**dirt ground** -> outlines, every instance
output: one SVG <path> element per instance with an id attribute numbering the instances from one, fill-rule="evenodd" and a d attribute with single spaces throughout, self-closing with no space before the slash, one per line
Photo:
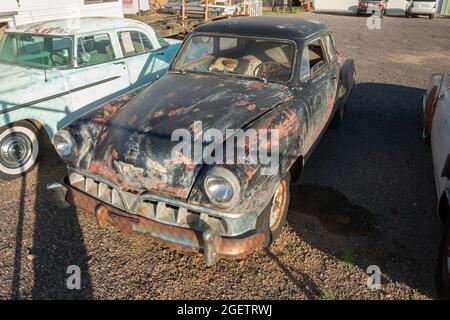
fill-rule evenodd
<path id="1" fill-rule="evenodd" d="M 434 277 L 441 227 L 436 214 L 436 200 L 430 149 L 421 139 L 422 125 L 421 97 L 428 78 L 434 73 L 448 72 L 450 68 L 450 19 L 387 17 L 382 20 L 380 31 L 368 29 L 366 18 L 347 15 L 319 14 L 308 13 L 297 16 L 325 22 L 334 33 L 337 46 L 342 56 L 355 59 L 358 85 L 350 98 L 342 128 L 328 131 L 308 162 L 301 181 L 292 188 L 288 223 L 279 239 L 269 249 L 257 251 L 242 261 L 222 261 L 212 268 L 205 267 L 201 255 L 175 252 L 148 238 L 125 235 L 110 229 L 99 230 L 92 216 L 71 209 L 59 210 L 54 206 L 46 189 L 46 183 L 64 176 L 64 167 L 53 152 L 47 151 L 40 166 L 25 178 L 9 182 L 0 181 L 0 298 L 128 299 L 435 299 Z M 66 286 L 67 268 L 71 265 L 80 266 L 82 275 L 82 290 L 68 290 Z M 367 267 L 377 264 L 382 272 L 381 289 L 373 291 L 367 287 Z"/>

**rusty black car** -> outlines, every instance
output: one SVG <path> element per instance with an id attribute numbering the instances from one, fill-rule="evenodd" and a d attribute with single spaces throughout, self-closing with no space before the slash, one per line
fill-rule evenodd
<path id="1" fill-rule="evenodd" d="M 305 163 L 329 125 L 336 128 L 341 124 L 346 104 L 355 82 L 354 60 L 343 60 L 336 49 L 331 32 L 324 24 L 292 17 L 246 17 L 218 21 L 201 25 L 187 36 L 171 64 L 168 73 L 149 86 L 132 91 L 91 111 L 58 132 L 52 142 L 68 168 L 68 176 L 60 183 L 51 183 L 48 187 L 64 205 L 70 203 L 83 210 L 94 214 L 99 227 L 113 226 L 123 232 L 146 234 L 175 248 L 203 253 L 207 264 L 212 265 L 221 258 L 230 259 L 242 258 L 256 249 L 270 245 L 280 233 L 285 223 L 290 197 L 290 183 L 299 179 Z M 180 138 L 186 133 L 191 134 L 180 146 Z M 219 155 L 226 155 L 226 161 L 217 161 Z M 263 153 L 272 161 L 261 161 Z"/>

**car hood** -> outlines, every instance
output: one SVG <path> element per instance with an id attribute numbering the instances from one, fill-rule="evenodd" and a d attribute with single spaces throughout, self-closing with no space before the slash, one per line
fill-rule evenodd
<path id="1" fill-rule="evenodd" d="M 40 100 L 44 98 L 57 93 L 64 89 L 61 85 L 56 83 L 55 73 L 51 71 L 47 72 L 47 83 L 45 80 L 44 70 L 33 69 L 9 64 L 0 63 L 0 74 L 2 78 L 0 82 L 0 109 L 3 111 L 15 106 L 20 105 L 27 104 L 31 102 Z"/>
<path id="2" fill-rule="evenodd" d="M 190 136 L 201 137 L 201 133 L 208 129 L 217 129 L 224 133 L 226 129 L 243 129 L 250 123 L 284 102 L 292 99 L 292 93 L 286 86 L 227 76 L 169 73 L 144 90 L 114 116 L 109 121 L 89 154 L 88 171 L 105 176 L 119 184 L 124 189 L 140 192 L 149 191 L 186 200 L 203 163 L 195 162 L 190 158 L 180 156 L 176 162 L 172 154 L 174 148 L 180 140 L 172 141 L 172 134 L 177 131 L 183 133 L 189 132 Z M 203 147 L 209 143 L 203 140 Z"/>

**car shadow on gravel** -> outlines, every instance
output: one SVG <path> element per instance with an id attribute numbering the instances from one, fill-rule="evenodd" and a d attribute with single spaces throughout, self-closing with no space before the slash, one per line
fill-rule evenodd
<path id="1" fill-rule="evenodd" d="M 436 205 L 430 149 L 421 139 L 422 120 L 421 99 L 424 89 L 378 83 L 362 83 L 356 87 L 350 99 L 342 127 L 338 130 L 328 130 L 307 164 L 300 182 L 291 187 L 291 201 L 288 222 L 302 240 L 321 251 L 358 267 L 365 272 L 370 265 L 378 265 L 384 277 L 391 282 L 402 283 L 429 297 L 435 297 L 434 278 L 439 238 L 439 225 L 436 213 Z"/>
<path id="2" fill-rule="evenodd" d="M 45 151 L 38 168 L 35 190 L 36 194 L 35 207 L 35 217 L 32 253 L 35 257 L 33 261 L 34 277 L 34 284 L 31 294 L 31 299 L 89 299 L 93 297 L 93 291 L 88 266 L 88 258 L 82 233 L 77 217 L 76 210 L 72 207 L 65 209 L 58 208 L 46 188 L 47 184 L 52 181 L 58 181 L 64 176 L 65 167 L 49 144 Z M 68 272 L 68 266 L 79 266 L 80 272 L 81 288 L 69 290 L 67 284 L 68 278 L 73 275 L 73 271 Z M 77 282 L 68 281 L 73 284 Z"/>

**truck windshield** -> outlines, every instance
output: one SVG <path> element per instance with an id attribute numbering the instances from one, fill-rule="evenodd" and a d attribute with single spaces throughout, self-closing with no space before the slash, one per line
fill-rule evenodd
<path id="1" fill-rule="evenodd" d="M 230 75 L 235 75 L 247 77 L 256 77 L 275 82 L 287 82 L 291 77 L 293 66 L 295 46 L 290 42 L 242 37 L 225 37 L 205 35 L 194 35 L 188 39 L 173 65 L 174 70 L 185 72 L 220 73 Z"/>
<path id="2" fill-rule="evenodd" d="M 68 37 L 60 37 L 22 34 L 10 33 L 6 33 L 0 40 L 0 62 L 8 63 L 37 68 L 65 68 L 71 66 L 72 48 L 72 40 Z"/>

